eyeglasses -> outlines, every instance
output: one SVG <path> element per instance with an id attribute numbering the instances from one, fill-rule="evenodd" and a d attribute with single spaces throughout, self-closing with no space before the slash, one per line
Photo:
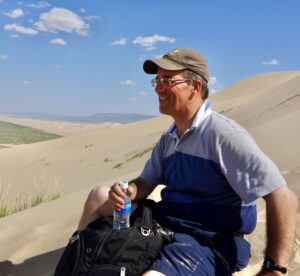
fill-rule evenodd
<path id="1" fill-rule="evenodd" d="M 173 84 L 188 82 L 192 82 L 192 80 L 190 79 L 179 79 L 163 78 L 156 78 L 151 80 L 151 83 L 153 87 L 162 86 L 171 86 Z"/>

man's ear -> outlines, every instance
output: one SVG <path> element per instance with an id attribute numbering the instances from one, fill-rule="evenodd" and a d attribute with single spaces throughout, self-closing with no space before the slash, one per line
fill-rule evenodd
<path id="1" fill-rule="evenodd" d="M 196 93 L 201 93 L 202 89 L 202 84 L 201 80 L 194 80 L 193 85 L 194 85 L 193 89 L 194 93 L 193 91 L 194 95 Z"/>

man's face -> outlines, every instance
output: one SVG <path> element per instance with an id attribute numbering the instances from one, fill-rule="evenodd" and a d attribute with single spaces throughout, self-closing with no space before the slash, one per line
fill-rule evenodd
<path id="1" fill-rule="evenodd" d="M 162 84 L 158 83 L 155 90 L 158 95 L 159 101 L 159 109 L 162 114 L 169 115 L 176 119 L 178 116 L 182 116 L 187 113 L 192 99 L 191 93 L 193 88 L 192 82 L 185 82 L 186 79 L 182 70 L 178 71 L 169 71 L 158 67 L 156 79 L 166 79 L 177 80 L 177 82 L 173 82 L 172 84 Z M 179 80 L 184 80 L 180 82 Z"/>

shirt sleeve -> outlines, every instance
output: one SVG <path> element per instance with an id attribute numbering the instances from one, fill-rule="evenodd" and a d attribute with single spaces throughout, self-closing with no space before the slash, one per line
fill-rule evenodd
<path id="1" fill-rule="evenodd" d="M 268 156 L 263 153 L 249 133 L 242 127 L 233 121 L 229 121 L 225 130 L 220 134 L 216 140 L 216 149 L 218 161 L 222 171 L 233 189 L 245 203 L 249 203 L 260 197 L 270 193 L 286 184 L 286 182 L 275 164 Z"/>

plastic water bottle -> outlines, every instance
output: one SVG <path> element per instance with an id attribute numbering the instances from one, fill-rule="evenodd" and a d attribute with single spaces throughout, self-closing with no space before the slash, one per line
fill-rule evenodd
<path id="1" fill-rule="evenodd" d="M 113 228 L 116 229 L 125 229 L 130 227 L 130 223 L 131 203 L 131 198 L 127 196 L 126 195 L 124 207 L 123 209 L 119 211 L 115 210 L 114 211 Z M 124 180 L 121 180 L 119 184 L 124 193 L 128 192 L 127 191 L 128 186 L 128 182 Z"/>

